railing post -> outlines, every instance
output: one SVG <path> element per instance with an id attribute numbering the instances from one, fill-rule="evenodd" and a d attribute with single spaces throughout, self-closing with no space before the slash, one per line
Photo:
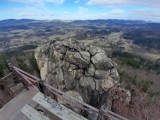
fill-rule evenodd
<path id="1" fill-rule="evenodd" d="M 45 89 L 44 85 L 44 81 L 40 80 L 41 81 L 37 82 L 37 86 L 40 92 L 44 94 L 45 94 L 45 90 L 43 89 Z"/>

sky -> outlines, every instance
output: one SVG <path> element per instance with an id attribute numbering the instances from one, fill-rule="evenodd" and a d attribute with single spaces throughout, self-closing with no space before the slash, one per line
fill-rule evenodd
<path id="1" fill-rule="evenodd" d="M 0 0 L 0 20 L 9 19 L 20 19 L 24 18 L 28 19 L 49 20 L 57 19 L 68 20 L 79 20 L 106 19 L 117 19 L 142 20 L 149 21 L 160 22 L 160 0 Z"/>

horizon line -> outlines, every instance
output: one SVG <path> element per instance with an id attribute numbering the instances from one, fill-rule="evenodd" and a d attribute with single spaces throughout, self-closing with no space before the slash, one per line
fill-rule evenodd
<path id="1" fill-rule="evenodd" d="M 6 19 L 0 19 L 0 23 L 1 21 L 10 20 L 29 20 L 42 21 L 52 21 L 56 20 L 63 21 L 88 21 L 101 20 L 116 20 L 129 21 L 139 21 L 143 22 L 156 23 L 160 23 L 160 20 L 159 22 L 157 21 L 158 22 L 154 21 L 150 21 L 139 19 L 100 19 L 102 18 L 98 19 L 37 19 L 23 18 L 10 18 Z"/>

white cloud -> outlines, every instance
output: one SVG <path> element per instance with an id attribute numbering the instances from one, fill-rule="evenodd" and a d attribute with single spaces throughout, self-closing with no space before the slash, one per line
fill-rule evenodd
<path id="1" fill-rule="evenodd" d="M 123 14 L 124 12 L 124 10 L 120 9 L 114 9 L 110 12 L 113 14 L 118 14 L 116 15 L 120 14 Z"/>
<path id="2" fill-rule="evenodd" d="M 159 21 L 160 23 L 160 9 L 155 9 L 157 8 L 153 9 L 139 9 L 130 11 L 130 16 L 129 14 L 130 18 L 135 19 L 140 19 L 145 20 L 158 22 Z"/>
<path id="3" fill-rule="evenodd" d="M 149 6 L 154 7 L 152 6 L 159 7 L 160 7 L 160 0 L 90 0 L 86 3 L 89 5 L 93 5 L 108 6 L 114 7 L 117 6 L 135 6 L 133 5 L 140 6 Z"/>
<path id="4" fill-rule="evenodd" d="M 125 14 L 125 12 L 121 9 L 113 9 L 109 11 L 106 12 L 94 13 L 90 11 L 89 10 L 89 9 L 83 7 L 79 7 L 79 11 L 77 13 L 77 19 L 84 19 L 82 20 L 89 19 L 119 19 L 117 18 L 121 19 L 124 18 Z"/>
<path id="5" fill-rule="evenodd" d="M 109 8 L 112 10 L 105 9 L 105 7 L 100 7 L 104 10 L 100 12 L 96 11 L 97 12 L 91 11 L 93 10 L 86 7 L 80 6 L 79 6 L 77 11 L 66 11 L 60 12 L 59 10 L 53 9 L 48 8 L 46 5 L 28 5 L 28 4 L 24 6 L 26 7 L 20 7 L 7 9 L 7 11 L 9 11 L 15 13 L 16 13 L 16 15 L 12 15 L 12 18 L 16 18 L 20 19 L 20 18 L 39 19 L 51 19 L 49 20 L 56 19 L 84 19 L 82 20 L 89 19 L 122 19 L 141 20 L 146 20 L 151 21 L 160 22 L 160 8 L 155 7 L 155 8 L 144 7 L 137 9 L 139 8 L 134 9 L 126 10 L 122 7 L 121 9 L 117 9 L 118 7 Z M 98 0 L 100 1 L 102 0 Z"/>
<path id="6" fill-rule="evenodd" d="M 46 2 L 56 4 L 62 4 L 66 1 L 64 0 L 10 0 L 10 1 L 23 3 L 26 4 L 31 4 L 33 3 L 36 4 L 34 3 L 39 4 L 44 4 Z"/>
<path id="7" fill-rule="evenodd" d="M 83 20 L 88 19 L 92 20 L 95 19 L 117 19 L 134 20 L 144 20 L 149 21 L 160 22 L 160 8 L 149 8 L 129 10 L 121 9 L 113 9 L 109 11 L 96 13 L 91 12 L 89 9 L 83 7 L 79 7 L 79 10 L 76 15 L 74 19 L 79 19 Z"/>
<path id="8" fill-rule="evenodd" d="M 75 0 L 74 3 L 79 3 L 80 1 L 79 0 Z"/>
<path id="9" fill-rule="evenodd" d="M 22 12 L 18 14 L 20 15 L 18 16 L 23 17 L 32 17 L 37 15 L 33 13 L 32 14 L 30 13 L 24 13 Z"/>
<path id="10" fill-rule="evenodd" d="M 12 8 L 9 10 L 15 13 L 17 13 L 13 18 L 20 19 L 24 18 L 31 19 L 48 20 L 59 19 L 73 19 L 70 13 L 70 12 L 67 11 L 61 12 L 54 10 L 52 10 L 48 8 L 45 6 L 38 6 L 40 5 L 33 6 L 29 6 L 28 4 L 28 6 L 21 8 Z"/>
<path id="11" fill-rule="evenodd" d="M 63 14 L 69 14 L 69 12 L 63 12 Z"/>
<path id="12" fill-rule="evenodd" d="M 22 8 L 11 8 L 10 11 L 14 12 L 12 13 L 16 13 L 18 14 L 14 17 L 19 19 L 23 18 L 36 19 L 54 19 L 54 18 L 56 14 L 57 16 L 56 11 L 52 11 L 47 8 L 48 7 L 42 6 L 26 6 Z"/>
<path id="13" fill-rule="evenodd" d="M 82 7 L 80 6 L 78 7 L 79 11 L 78 9 L 78 14 L 81 15 L 85 14 L 89 11 L 88 8 Z"/>

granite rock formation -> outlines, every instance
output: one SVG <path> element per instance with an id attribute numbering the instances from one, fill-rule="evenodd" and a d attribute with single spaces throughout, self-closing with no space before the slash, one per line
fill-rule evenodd
<path id="1" fill-rule="evenodd" d="M 50 44 L 45 45 L 38 47 L 35 51 L 35 56 L 40 72 L 41 78 L 49 84 L 61 90 L 66 92 L 69 91 L 75 91 L 79 93 L 82 97 L 84 101 L 94 106 L 99 106 L 106 102 L 112 98 L 114 94 L 109 94 L 112 89 L 118 89 L 120 77 L 117 71 L 116 64 L 108 57 L 103 49 L 84 43 L 76 41 L 66 40 L 68 41 L 55 41 Z M 126 96 L 124 99 L 129 102 L 130 96 L 127 90 L 126 90 L 121 89 Z"/>

